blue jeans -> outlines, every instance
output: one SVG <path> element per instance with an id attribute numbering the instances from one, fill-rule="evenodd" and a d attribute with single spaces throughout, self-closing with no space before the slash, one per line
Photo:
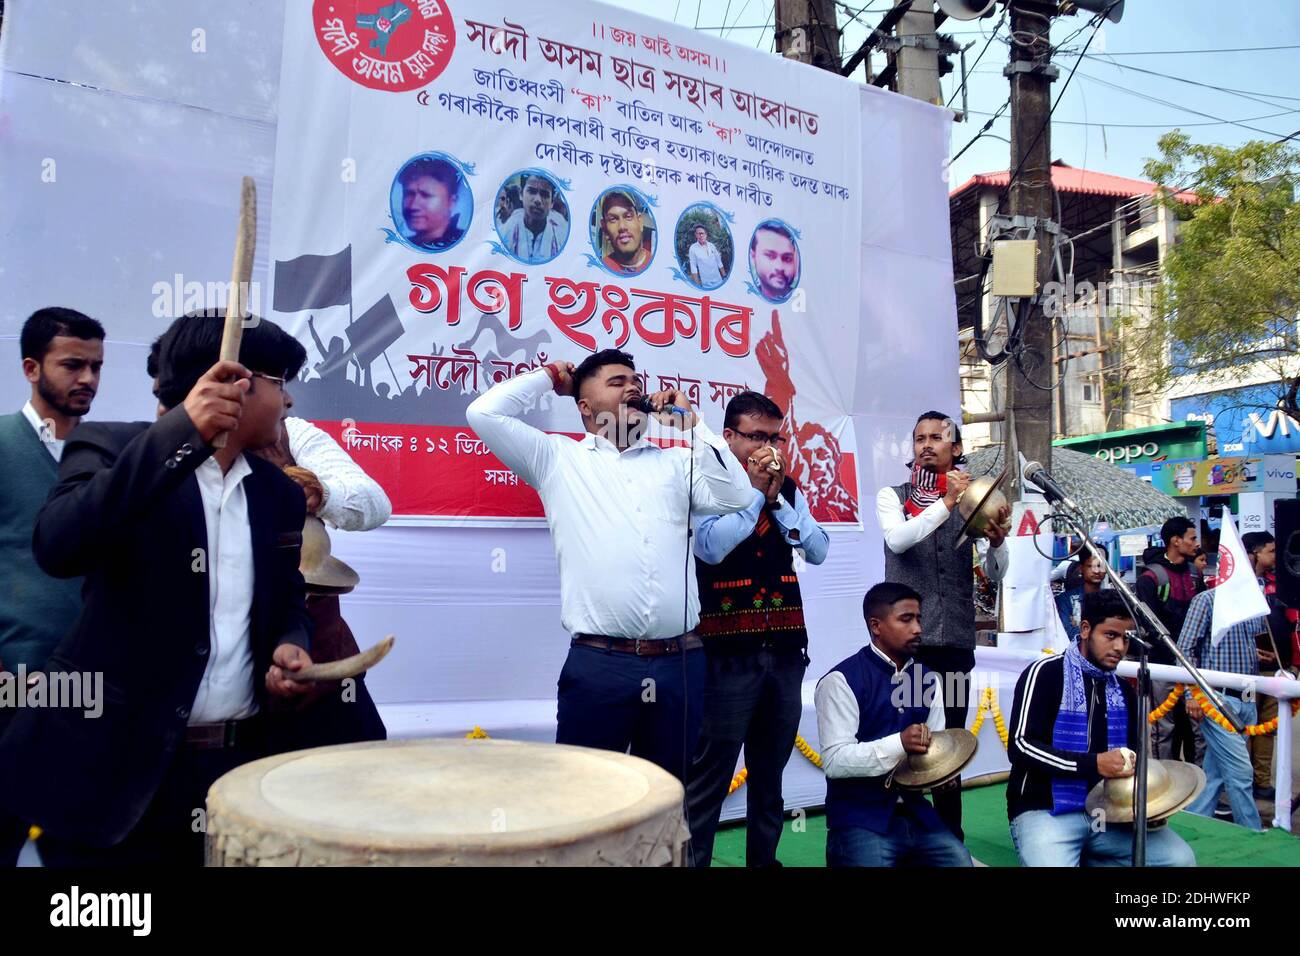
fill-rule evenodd
<path id="1" fill-rule="evenodd" d="M 926 867 L 969 867 L 973 865 L 969 851 L 942 823 L 936 828 L 928 827 L 906 812 L 901 811 L 894 814 L 886 833 L 880 834 L 863 827 L 837 827 L 827 831 L 827 867 L 888 867 L 903 866 Z"/>
<path id="2" fill-rule="evenodd" d="M 1047 809 L 1022 812 L 1010 824 L 1011 835 L 1022 867 L 1128 866 L 1132 863 L 1133 826 L 1114 825 L 1094 833 L 1092 817 L 1083 811 L 1053 816 Z M 1192 849 L 1166 825 L 1147 829 L 1146 862 L 1149 867 L 1193 867 L 1197 865 Z"/>
<path id="3" fill-rule="evenodd" d="M 1206 789 L 1187 808 L 1188 812 L 1212 817 L 1221 791 L 1226 790 L 1236 824 L 1255 830 L 1262 829 L 1261 819 L 1253 795 L 1253 770 L 1246 737 L 1225 729 L 1205 717 L 1200 723 L 1206 746 L 1203 768 L 1207 779 Z M 1226 708 L 1241 722 L 1248 725 L 1256 722 L 1256 704 L 1223 694 L 1222 698 Z"/>

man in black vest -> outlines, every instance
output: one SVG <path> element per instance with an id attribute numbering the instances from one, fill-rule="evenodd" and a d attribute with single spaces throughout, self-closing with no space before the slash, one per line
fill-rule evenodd
<path id="1" fill-rule="evenodd" d="M 694 865 L 709 866 L 720 813 L 743 744 L 747 771 L 747 866 L 774 866 L 783 817 L 782 772 L 792 750 L 802 710 L 801 687 L 808 660 L 802 603 L 794 562 L 794 548 L 801 548 L 808 562 L 821 565 L 828 551 L 829 537 L 810 515 L 807 501 L 786 472 L 780 430 L 784 413 L 771 399 L 748 390 L 733 397 L 726 408 L 723 437 L 748 474 L 754 489 L 753 502 L 741 512 L 702 518 L 694 539 L 701 609 L 697 632 L 703 640 L 708 662 L 702 726 L 686 790 Z"/>
<path id="2" fill-rule="evenodd" d="M 928 411 L 919 416 L 913 431 L 912 479 L 901 485 L 879 489 L 876 512 L 883 533 L 886 580 L 907 585 L 924 596 L 926 611 L 918 660 L 942 678 L 946 728 L 965 728 L 975 644 L 973 585 L 974 542 L 969 540 L 955 549 L 964 522 L 955 505 L 973 478 L 954 469 L 965 462 L 959 426 L 942 412 Z M 989 547 L 983 558 L 985 572 L 991 581 L 1001 581 L 1007 566 L 1004 523 L 1010 514 L 1007 508 L 987 532 Z M 950 786 L 933 791 L 935 809 L 959 839 L 964 837 L 961 825 L 961 795 L 959 779 Z"/>

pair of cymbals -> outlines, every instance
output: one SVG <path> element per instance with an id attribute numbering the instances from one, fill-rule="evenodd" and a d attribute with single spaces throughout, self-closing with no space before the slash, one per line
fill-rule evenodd
<path id="1" fill-rule="evenodd" d="M 964 727 L 934 732 L 931 736 L 929 749 L 923 754 L 911 754 L 892 772 L 892 784 L 900 789 L 913 790 L 924 790 L 936 788 L 955 779 L 970 762 L 977 749 L 977 737 Z"/>
<path id="2" fill-rule="evenodd" d="M 1206 777 L 1203 770 L 1195 765 L 1181 761 L 1152 759 L 1148 761 L 1147 784 L 1147 823 L 1160 821 L 1185 808 L 1202 792 L 1206 785 Z M 1086 797 L 1085 808 L 1090 814 L 1101 808 L 1106 821 L 1112 823 L 1133 823 L 1134 817 L 1136 775 L 1126 777 L 1105 779 L 1094 786 Z"/>

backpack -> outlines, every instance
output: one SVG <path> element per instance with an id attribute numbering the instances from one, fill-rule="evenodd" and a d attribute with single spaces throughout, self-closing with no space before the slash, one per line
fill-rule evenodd
<path id="1" fill-rule="evenodd" d="M 1168 601 L 1171 589 L 1168 569 L 1162 564 L 1155 563 L 1144 566 L 1142 573 L 1150 572 L 1155 578 L 1159 600 L 1163 603 Z"/>

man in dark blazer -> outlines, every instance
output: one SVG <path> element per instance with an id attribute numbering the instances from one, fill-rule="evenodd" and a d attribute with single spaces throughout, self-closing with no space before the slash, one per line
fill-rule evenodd
<path id="1" fill-rule="evenodd" d="M 308 664 L 309 626 L 299 565 L 305 498 L 298 485 L 251 452 L 275 442 L 290 404 L 283 381 L 296 375 L 306 357 L 300 343 L 265 319 L 245 329 L 240 363 L 217 362 L 223 320 L 216 316 L 186 316 L 165 332 L 160 354 L 159 399 L 168 410 L 154 423 L 84 423 L 69 436 L 58 481 L 38 519 L 32 546 L 39 565 L 55 577 L 84 576 L 84 612 L 49 658 L 47 671 L 102 675 L 102 713 L 64 706 L 19 709 L 0 741 L 0 805 L 44 829 L 37 846 L 47 865 L 196 865 L 202 863 L 206 789 L 223 773 L 263 754 L 261 716 L 267 693 L 290 697 L 307 689 L 284 675 Z M 214 437 L 225 433 L 225 448 L 213 449 Z"/>

